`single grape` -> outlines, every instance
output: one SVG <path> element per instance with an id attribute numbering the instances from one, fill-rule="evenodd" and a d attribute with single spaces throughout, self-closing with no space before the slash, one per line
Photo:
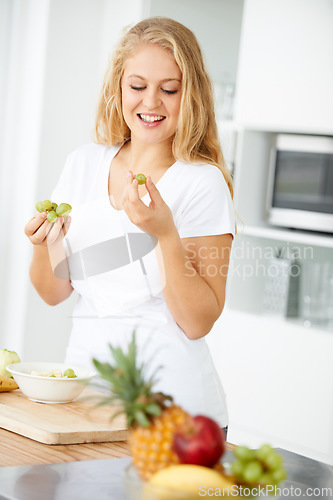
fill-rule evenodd
<path id="1" fill-rule="evenodd" d="M 277 469 L 272 472 L 272 478 L 275 483 L 279 483 L 286 479 L 287 475 L 286 470 L 282 467 L 278 469 Z"/>
<path id="2" fill-rule="evenodd" d="M 273 450 L 273 448 L 268 444 L 263 444 L 260 448 L 255 451 L 255 456 L 261 461 L 265 461 L 265 460 Z"/>
<path id="3" fill-rule="evenodd" d="M 56 214 L 59 216 L 65 217 L 71 212 L 72 208 L 69 204 L 65 203 L 60 203 L 56 209 Z"/>
<path id="4" fill-rule="evenodd" d="M 51 211 L 49 212 L 48 212 L 47 216 L 47 220 L 52 223 L 56 222 L 56 221 L 58 217 L 55 211 Z"/>
<path id="5" fill-rule="evenodd" d="M 244 480 L 249 483 L 254 483 L 259 482 L 259 480 L 263 473 L 263 469 L 261 465 L 258 461 L 252 461 L 248 463 L 247 463 L 244 468 L 243 475 Z"/>
<path id="6" fill-rule="evenodd" d="M 234 449 L 234 453 L 235 457 L 244 462 L 246 462 L 252 460 L 254 457 L 254 451 L 249 448 L 245 446 L 239 446 Z"/>
<path id="7" fill-rule="evenodd" d="M 56 210 L 58 206 L 55 202 L 52 202 L 51 208 L 50 211 L 56 211 Z"/>
<path id="8" fill-rule="evenodd" d="M 63 374 L 65 376 L 63 377 L 71 378 L 75 378 L 77 377 L 73 369 L 69 368 L 70 369 L 66 369 Z"/>
<path id="9" fill-rule="evenodd" d="M 45 212 L 46 210 L 44 206 L 44 202 L 42 201 L 38 201 L 35 206 L 38 212 Z"/>
<path id="10" fill-rule="evenodd" d="M 234 476 L 238 479 L 242 479 L 243 478 L 243 474 L 244 466 L 242 462 L 238 460 L 236 460 L 231 463 L 231 471 Z"/>
<path id="11" fill-rule="evenodd" d="M 260 478 L 259 483 L 265 485 L 274 485 L 275 483 L 271 475 L 267 473 L 264 473 Z"/>
<path id="12" fill-rule="evenodd" d="M 282 456 L 277 453 L 273 450 L 266 458 L 264 462 L 264 463 L 269 470 L 274 470 L 278 469 L 282 466 L 283 460 Z"/>
<path id="13" fill-rule="evenodd" d="M 44 200 L 44 207 L 45 211 L 50 211 L 52 206 L 52 205 L 51 201 L 47 200 Z"/>
<path id="14" fill-rule="evenodd" d="M 138 182 L 139 185 L 142 185 L 146 183 L 146 176 L 143 174 L 137 174 L 135 177 L 135 178 Z"/>

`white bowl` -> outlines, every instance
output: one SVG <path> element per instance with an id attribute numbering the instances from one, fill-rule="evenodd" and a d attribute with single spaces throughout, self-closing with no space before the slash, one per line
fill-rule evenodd
<path id="1" fill-rule="evenodd" d="M 97 373 L 94 371 L 81 366 L 61 363 L 49 362 L 25 362 L 23 363 L 15 363 L 7 366 L 7 371 L 11 373 L 20 389 L 30 400 L 43 403 L 66 403 L 72 401 L 81 394 L 83 390 Z M 31 375 L 32 371 L 42 372 L 56 370 L 63 372 L 68 368 L 72 368 L 77 376 L 76 378 L 58 378 L 35 375 Z"/>

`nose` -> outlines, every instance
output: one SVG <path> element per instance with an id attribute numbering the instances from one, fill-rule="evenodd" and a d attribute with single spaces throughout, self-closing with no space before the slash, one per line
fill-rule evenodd
<path id="1" fill-rule="evenodd" d="M 147 88 L 145 94 L 144 93 L 143 103 L 147 110 L 152 110 L 156 108 L 161 104 L 161 100 L 159 97 L 158 93 L 158 89 L 151 88 Z"/>

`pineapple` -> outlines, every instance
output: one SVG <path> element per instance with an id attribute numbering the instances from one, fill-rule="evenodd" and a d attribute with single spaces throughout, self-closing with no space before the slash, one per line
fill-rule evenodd
<path id="1" fill-rule="evenodd" d="M 129 434 L 129 444 L 134 465 L 142 479 L 147 480 L 157 471 L 170 465 L 179 463 L 178 457 L 172 449 L 174 435 L 176 431 L 190 416 L 185 410 L 173 403 L 173 398 L 160 392 L 153 392 L 154 378 L 155 372 L 149 379 L 144 374 L 145 367 L 143 363 L 138 367 L 135 331 L 133 336 L 128 348 L 128 352 L 124 353 L 121 348 L 109 345 L 114 363 L 100 363 L 97 359 L 93 360 L 94 365 L 104 379 L 109 383 L 111 395 L 103 400 L 103 404 L 110 403 L 120 405 L 127 418 L 127 422 Z"/>

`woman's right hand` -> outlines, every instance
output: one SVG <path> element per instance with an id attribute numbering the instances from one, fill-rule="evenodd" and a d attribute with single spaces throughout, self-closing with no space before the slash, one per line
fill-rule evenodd
<path id="1" fill-rule="evenodd" d="M 65 222 L 63 217 L 59 217 L 55 223 L 52 223 L 47 220 L 47 212 L 37 212 L 25 226 L 24 231 L 27 236 L 33 245 L 45 246 L 49 246 L 56 242 L 61 241 L 67 233 L 69 229 L 71 221 L 70 216 L 67 216 Z"/>

